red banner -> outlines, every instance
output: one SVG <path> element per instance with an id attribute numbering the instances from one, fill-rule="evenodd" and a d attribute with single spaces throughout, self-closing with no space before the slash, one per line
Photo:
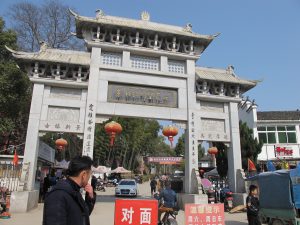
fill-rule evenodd
<path id="1" fill-rule="evenodd" d="M 148 200 L 138 199 L 134 200 L 128 199 L 117 199 L 115 202 L 115 225 L 140 225 L 144 224 L 153 225 L 157 225 L 158 221 L 158 201 L 156 200 Z"/>
<path id="2" fill-rule="evenodd" d="M 183 158 L 181 157 L 148 157 L 148 162 L 151 163 L 167 164 L 177 164 L 181 162 L 182 162 Z"/>
<path id="3" fill-rule="evenodd" d="M 186 225 L 223 225 L 225 224 L 224 211 L 224 205 L 222 204 L 186 204 L 185 207 L 185 215 Z"/>

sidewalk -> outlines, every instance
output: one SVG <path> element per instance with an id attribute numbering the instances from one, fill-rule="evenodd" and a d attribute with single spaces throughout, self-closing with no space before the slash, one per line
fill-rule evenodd
<path id="1" fill-rule="evenodd" d="M 93 212 L 90 218 L 91 222 L 91 225 L 114 225 L 114 203 L 115 199 L 114 194 L 114 188 L 107 188 L 107 192 L 98 192 L 97 201 Z M 38 208 L 33 210 L 28 213 L 13 214 L 11 219 L 0 219 L 0 225 L 42 225 L 43 209 L 43 204 L 39 204 Z M 230 214 L 226 213 L 225 215 L 226 225 L 244 225 L 248 224 L 247 221 L 246 214 L 244 213 Z M 139 186 L 139 194 L 143 197 L 150 197 L 150 187 L 149 182 L 145 182 Z M 179 215 L 177 216 L 177 220 L 179 225 L 185 225 L 184 221 L 185 219 L 184 215 L 184 211 L 179 211 Z"/>

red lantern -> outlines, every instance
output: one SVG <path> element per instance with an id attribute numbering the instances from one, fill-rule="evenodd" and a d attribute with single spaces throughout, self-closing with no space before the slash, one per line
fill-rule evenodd
<path id="1" fill-rule="evenodd" d="M 216 155 L 218 153 L 218 149 L 216 147 L 212 147 L 208 149 L 208 153 L 212 155 Z"/>
<path id="2" fill-rule="evenodd" d="M 65 139 L 61 138 L 60 138 L 55 141 L 56 147 L 57 149 L 62 151 L 62 150 L 66 149 L 65 148 L 68 144 L 68 143 Z"/>
<path id="3" fill-rule="evenodd" d="M 105 129 L 106 133 L 108 133 L 110 136 L 110 146 L 113 146 L 116 135 L 117 134 L 121 133 L 122 131 L 122 126 L 118 123 L 114 121 L 112 121 L 110 122 L 105 125 Z"/>
<path id="4" fill-rule="evenodd" d="M 178 133 L 178 128 L 170 125 L 170 126 L 164 128 L 162 132 L 164 136 L 168 137 L 169 142 L 170 141 L 172 147 L 173 143 L 173 137 L 177 135 Z"/>

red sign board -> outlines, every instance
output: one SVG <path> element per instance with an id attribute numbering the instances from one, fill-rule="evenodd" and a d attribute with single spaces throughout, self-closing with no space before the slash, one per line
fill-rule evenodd
<path id="1" fill-rule="evenodd" d="M 186 225 L 223 225 L 225 224 L 224 211 L 224 204 L 186 204 L 185 207 L 185 211 Z"/>
<path id="2" fill-rule="evenodd" d="M 144 225 L 142 224 L 149 225 L 157 225 L 158 221 L 158 201 L 156 200 L 150 200 L 138 199 L 134 200 L 128 199 L 117 199 L 115 202 L 115 225 Z"/>
<path id="3" fill-rule="evenodd" d="M 169 164 L 180 164 L 178 163 L 182 162 L 183 158 L 181 157 L 148 157 L 148 162 L 151 163 Z"/>

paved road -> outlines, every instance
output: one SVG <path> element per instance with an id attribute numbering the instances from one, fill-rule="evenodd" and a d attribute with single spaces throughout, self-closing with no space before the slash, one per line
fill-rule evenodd
<path id="1" fill-rule="evenodd" d="M 107 188 L 107 192 L 97 192 L 97 202 L 95 206 L 94 210 L 90 218 L 91 220 L 91 225 L 114 225 L 114 203 L 115 199 L 114 192 L 114 188 Z M 23 213 L 13 214 L 11 219 L 5 220 L 0 218 L 0 225 L 42 225 L 43 204 L 39 204 L 38 208 L 33 210 L 28 213 L 24 214 Z M 225 217 L 226 221 L 226 225 L 246 225 L 247 223 L 246 217 L 245 213 L 231 214 L 226 213 Z M 148 182 L 139 186 L 139 194 L 138 198 L 150 198 L 150 187 Z M 178 224 L 184 225 L 184 212 L 180 211 L 177 217 Z"/>

